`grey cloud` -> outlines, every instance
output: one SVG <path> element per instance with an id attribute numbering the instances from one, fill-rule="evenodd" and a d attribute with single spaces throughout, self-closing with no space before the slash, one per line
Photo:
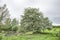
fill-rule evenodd
<path id="1" fill-rule="evenodd" d="M 53 23 L 60 24 L 59 19 L 60 21 L 60 0 L 5 0 L 7 1 L 3 0 L 0 0 L 1 5 L 2 4 L 6 3 L 11 15 L 11 17 L 15 18 L 13 17 L 15 17 L 19 19 L 20 17 L 21 19 L 20 15 L 22 15 L 22 10 L 23 12 L 24 8 L 28 7 L 32 7 L 41 8 L 39 9 L 43 12 L 44 16 L 49 17 L 49 18 Z M 18 1 L 23 1 L 21 2 Z M 16 1 L 17 1 L 17 2 L 16 3 Z"/>

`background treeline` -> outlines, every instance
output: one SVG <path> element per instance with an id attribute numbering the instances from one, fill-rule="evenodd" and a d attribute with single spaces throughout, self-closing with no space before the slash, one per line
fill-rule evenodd
<path id="1" fill-rule="evenodd" d="M 12 31 L 15 32 L 18 30 L 19 22 L 16 18 L 12 19 L 11 20 L 10 16 L 7 6 L 6 8 L 6 4 L 1 7 L 0 8 L 0 33 L 4 32 L 4 33 Z"/>

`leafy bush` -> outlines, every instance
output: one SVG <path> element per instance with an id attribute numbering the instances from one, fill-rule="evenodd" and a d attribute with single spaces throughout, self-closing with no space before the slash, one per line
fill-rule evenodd
<path id="1" fill-rule="evenodd" d="M 17 26 L 13 26 L 12 29 L 13 31 L 17 31 L 18 29 L 18 27 Z"/>
<path id="2" fill-rule="evenodd" d="M 60 37 L 60 32 L 56 35 L 59 37 Z"/>
<path id="3" fill-rule="evenodd" d="M 2 40 L 2 33 L 0 33 L 0 40 Z"/>
<path id="4" fill-rule="evenodd" d="M 58 36 L 58 40 L 60 40 L 60 32 L 56 35 Z"/>

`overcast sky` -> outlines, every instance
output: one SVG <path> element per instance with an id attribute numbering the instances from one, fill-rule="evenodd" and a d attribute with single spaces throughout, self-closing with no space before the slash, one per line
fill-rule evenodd
<path id="1" fill-rule="evenodd" d="M 0 0 L 0 5 L 7 4 L 7 6 L 10 12 L 11 16 L 11 18 L 15 18 L 20 19 L 21 18 L 20 15 L 24 14 L 22 13 L 24 9 L 25 8 L 30 7 L 39 8 L 41 12 L 42 11 L 44 15 L 44 16 L 49 17 L 49 18 L 53 23 L 54 24 L 60 24 L 60 0 Z"/>

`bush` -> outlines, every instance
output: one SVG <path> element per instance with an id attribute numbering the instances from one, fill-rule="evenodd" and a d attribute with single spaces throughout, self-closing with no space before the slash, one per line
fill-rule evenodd
<path id="1" fill-rule="evenodd" d="M 0 33 L 0 40 L 2 40 L 2 33 Z"/>
<path id="2" fill-rule="evenodd" d="M 58 40 L 60 40 L 60 32 L 58 33 L 57 34 L 56 36 L 58 37 Z"/>
<path id="3" fill-rule="evenodd" d="M 60 31 L 58 34 L 58 40 L 60 40 Z"/>
<path id="4" fill-rule="evenodd" d="M 60 32 L 55 35 L 58 37 L 60 37 Z"/>
<path id="5" fill-rule="evenodd" d="M 18 29 L 18 27 L 17 26 L 14 26 L 13 25 L 12 30 L 16 32 Z"/>

